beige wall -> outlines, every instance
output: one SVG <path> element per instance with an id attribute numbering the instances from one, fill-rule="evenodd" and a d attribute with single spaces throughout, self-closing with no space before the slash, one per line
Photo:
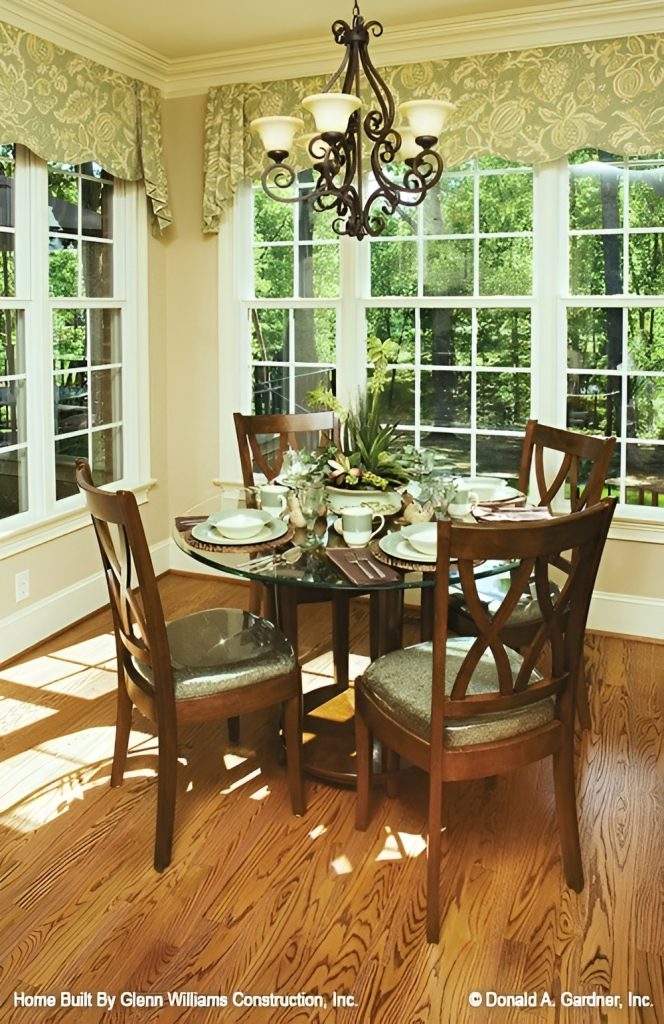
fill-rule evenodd
<path id="1" fill-rule="evenodd" d="M 203 136 L 205 96 L 169 100 L 165 105 L 164 126 L 167 163 L 174 218 L 166 243 L 166 286 L 161 298 L 166 310 L 165 356 L 167 367 L 167 380 L 160 428 L 167 441 L 168 459 L 169 505 L 172 515 L 181 511 L 210 492 L 212 479 L 219 473 L 218 398 L 219 367 L 218 362 L 217 237 L 202 234 Z"/>

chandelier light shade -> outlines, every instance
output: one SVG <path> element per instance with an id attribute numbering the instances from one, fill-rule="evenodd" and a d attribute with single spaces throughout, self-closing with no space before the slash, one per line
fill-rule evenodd
<path id="1" fill-rule="evenodd" d="M 335 41 L 346 48 L 342 62 L 322 92 L 305 98 L 301 103 L 314 119 L 316 133 L 295 137 L 305 124 L 301 118 L 284 116 L 264 117 L 253 120 L 250 126 L 259 133 L 269 161 L 261 177 L 263 189 L 272 199 L 288 203 L 310 203 L 316 212 L 334 210 L 333 230 L 360 239 L 381 234 L 387 221 L 400 205 L 417 206 L 440 179 L 444 162 L 435 148 L 452 104 L 434 99 L 411 100 L 399 106 L 399 126 L 395 127 L 395 103 L 390 91 L 371 61 L 368 51 L 370 35 L 381 36 L 383 29 L 378 21 L 365 22 L 355 1 L 351 26 L 341 19 L 334 22 L 332 30 Z M 288 160 L 295 145 L 304 146 L 317 176 L 312 189 L 300 195 L 292 189 L 298 173 Z M 370 171 L 373 191 L 365 196 L 365 172 Z M 343 75 L 340 92 L 333 90 Z M 362 87 L 362 72 L 369 88 Z"/>

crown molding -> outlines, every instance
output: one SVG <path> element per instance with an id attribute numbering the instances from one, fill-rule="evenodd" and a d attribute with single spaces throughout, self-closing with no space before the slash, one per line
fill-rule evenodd
<path id="1" fill-rule="evenodd" d="M 0 0 L 0 18 L 107 66 L 157 86 L 168 99 L 205 93 L 210 86 L 237 82 L 264 81 L 331 72 L 336 64 L 331 38 L 249 48 L 172 60 L 64 7 L 55 0 Z M 377 65 L 384 66 L 416 60 L 444 59 L 535 46 L 545 46 L 664 31 L 664 7 L 661 0 L 593 0 L 571 4 L 566 0 L 550 7 L 506 10 L 498 15 L 477 15 L 416 24 L 406 28 L 387 29 L 386 34 L 372 42 L 372 57 Z"/>
<path id="2" fill-rule="evenodd" d="M 405 28 L 388 29 L 384 35 L 371 43 L 373 61 L 382 67 L 414 60 L 435 60 L 538 46 L 549 46 L 636 34 L 664 31 L 664 7 L 661 0 L 592 0 L 572 7 L 565 1 L 550 7 L 524 10 L 516 8 L 493 16 L 481 15 L 421 23 Z M 266 81 L 332 72 L 336 64 L 331 39 L 323 42 L 316 40 L 276 45 L 201 56 L 193 59 L 172 61 L 166 95 L 172 97 L 196 94 L 211 86 L 237 82 Z"/>

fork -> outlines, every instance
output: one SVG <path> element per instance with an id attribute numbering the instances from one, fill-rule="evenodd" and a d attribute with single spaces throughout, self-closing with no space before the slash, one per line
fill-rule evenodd
<path id="1" fill-rule="evenodd" d="M 385 574 L 381 568 L 368 556 L 362 556 L 362 558 L 357 560 L 365 563 L 369 568 L 365 571 L 371 570 L 371 573 L 376 575 L 380 579 L 385 579 Z"/>

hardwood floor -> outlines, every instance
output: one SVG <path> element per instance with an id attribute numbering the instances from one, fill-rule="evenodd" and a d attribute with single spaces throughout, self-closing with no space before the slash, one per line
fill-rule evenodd
<path id="1" fill-rule="evenodd" d="M 597 636 L 588 639 L 587 656 L 594 728 L 579 738 L 578 787 L 586 887 L 580 895 L 565 889 L 548 763 L 488 782 L 449 787 L 446 844 L 441 885 L 444 918 L 438 947 L 426 945 L 424 924 L 425 778 L 413 770 L 394 801 L 378 789 L 368 832 L 354 831 L 354 792 L 308 780 L 306 817 L 292 817 L 271 712 L 244 718 L 239 746 L 230 746 L 223 722 L 197 727 L 181 737 L 181 764 L 173 864 L 160 876 L 152 868 L 155 804 L 155 741 L 149 724 L 136 719 L 125 784 L 111 791 L 109 784 L 114 714 L 113 646 L 108 616 L 99 614 L 0 671 L 0 803 L 0 1021 L 4 1024 L 115 1022 L 345 1022 L 363 1024 L 562 1022 L 664 1022 L 664 929 L 662 919 L 662 686 L 664 646 Z M 167 616 L 210 605 L 243 603 L 248 591 L 228 584 L 170 576 L 161 582 Z M 308 605 L 302 611 L 301 632 L 308 648 L 307 679 L 330 675 L 328 608 Z M 472 992 L 550 996 L 553 1006 L 471 1007 Z M 323 997 L 328 1006 L 232 1006 L 232 994 Z M 365 663 L 368 645 L 366 608 L 358 602 L 351 615 L 355 676 Z M 562 992 L 619 996 L 623 1008 L 560 1006 Z M 228 1008 L 196 1005 L 195 996 L 180 995 L 184 1005 L 169 1007 L 168 993 L 227 996 Z M 17 1006 L 15 993 L 56 998 L 54 1007 Z M 629 991 L 650 997 L 653 1007 L 626 1007 Z M 113 1012 L 96 1004 L 103 992 L 117 998 Z M 354 1000 L 354 1008 L 333 1006 L 335 994 Z M 60 1006 L 63 991 L 79 1005 Z"/>

